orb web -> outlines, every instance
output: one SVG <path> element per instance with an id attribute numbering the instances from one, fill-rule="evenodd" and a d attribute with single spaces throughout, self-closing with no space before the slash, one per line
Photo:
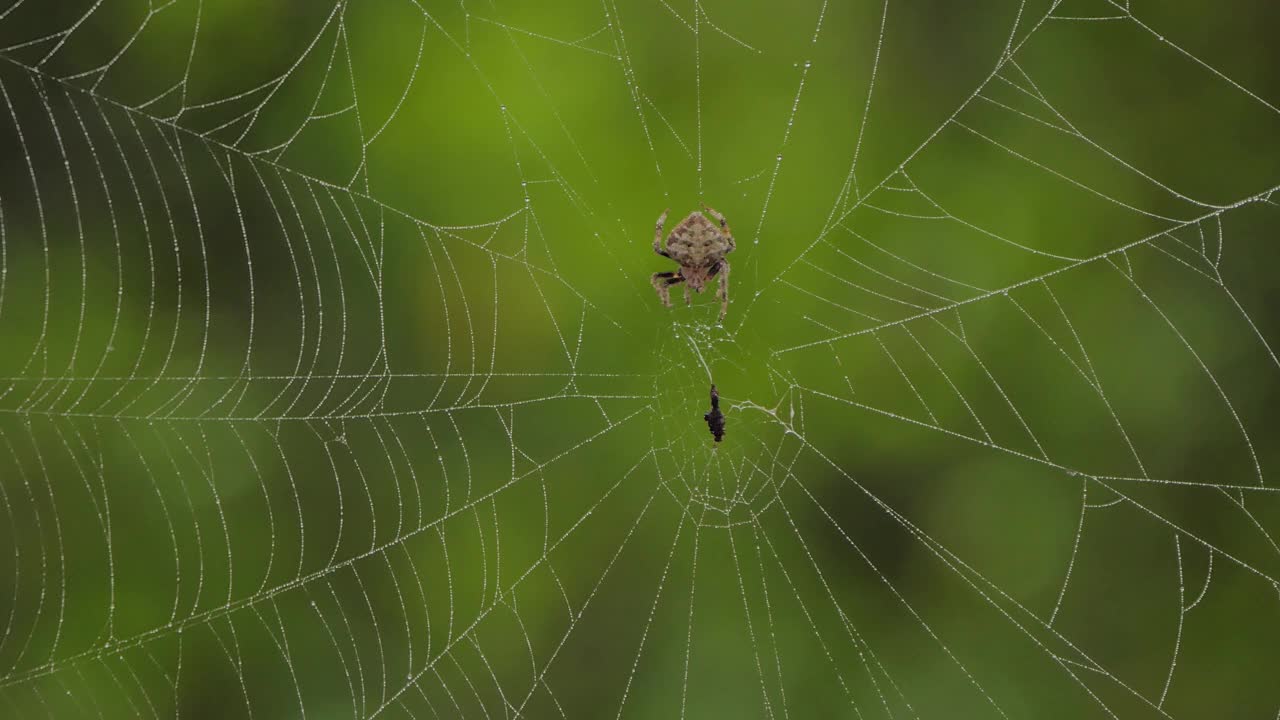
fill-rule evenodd
<path id="1" fill-rule="evenodd" d="M 214 703 L 225 716 L 616 717 L 1179 717 L 1275 715 L 1280 499 L 1274 486 L 1275 294 L 1268 268 L 1276 222 L 1278 109 L 1259 24 L 1225 10 L 1145 7 L 1121 2 L 995 2 L 972 8 L 898 2 L 557 4 L 379 2 L 266 6 L 189 1 L 44 5 L 18 0 L 0 12 L 0 502 L 9 552 L 0 549 L 0 696 L 13 717 L 178 717 Z M 726 213 L 738 239 L 727 319 L 709 294 L 662 309 L 646 278 L 670 263 L 649 253 L 648 228 L 664 206 L 679 215 L 704 201 Z M 713 382 L 726 412 L 725 440 L 713 442 L 703 417 Z"/>

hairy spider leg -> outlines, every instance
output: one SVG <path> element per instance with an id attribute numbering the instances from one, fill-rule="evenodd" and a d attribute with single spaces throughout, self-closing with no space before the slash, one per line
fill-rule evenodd
<path id="1" fill-rule="evenodd" d="M 670 257 L 667 251 L 662 247 L 663 233 L 665 223 L 670 209 L 668 208 L 662 212 L 658 219 L 655 227 L 655 231 L 653 243 L 653 249 L 656 254 L 665 257 Z"/>
<path id="2" fill-rule="evenodd" d="M 671 285 L 683 282 L 684 278 L 677 272 L 659 272 L 653 274 L 651 278 L 651 282 L 661 300 L 666 307 L 671 307 L 671 303 L 669 297 L 669 288 Z"/>
<path id="3" fill-rule="evenodd" d="M 703 204 L 702 208 L 716 220 L 717 220 L 729 243 L 730 249 L 725 252 L 729 252 L 736 248 L 736 244 L 733 238 L 731 230 L 725 217 L 715 209 Z"/>
<path id="4" fill-rule="evenodd" d="M 722 306 L 719 319 L 722 323 L 727 311 L 728 299 L 729 269 L 730 270 L 728 261 L 722 259 L 717 265 L 712 268 L 711 276 L 719 275 L 719 279 L 717 291 L 717 297 L 721 300 Z"/>

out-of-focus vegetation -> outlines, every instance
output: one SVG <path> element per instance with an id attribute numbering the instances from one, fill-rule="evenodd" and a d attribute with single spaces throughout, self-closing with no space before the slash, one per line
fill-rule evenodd
<path id="1" fill-rule="evenodd" d="M 1276 10 L 1263 3 L 1216 5 L 1015 2 L 693 3 L 176 2 L 163 4 L 10 1 L 0 12 L 0 630 L 0 693 L 8 716 L 78 717 L 1275 717 L 1280 508 L 1276 485 L 1276 201 L 1280 172 Z M 670 206 L 669 227 L 704 201 L 726 214 L 736 235 L 729 315 L 720 327 L 712 291 L 668 311 L 653 294 L 648 275 L 677 268 L 651 252 L 653 219 Z M 713 444 L 703 419 L 712 380 L 723 396 L 727 436 Z"/>

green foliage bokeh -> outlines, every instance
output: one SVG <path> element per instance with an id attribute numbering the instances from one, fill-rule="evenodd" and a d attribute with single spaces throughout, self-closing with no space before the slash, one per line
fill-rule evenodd
<path id="1" fill-rule="evenodd" d="M 17 716 L 300 716 L 751 717 L 1273 717 L 1275 710 L 1279 501 L 1268 488 L 1277 459 L 1275 240 L 1280 88 L 1268 6 L 1123 8 L 1111 3 L 769 2 L 695 3 L 176 3 L 155 14 L 109 3 L 15 4 L 0 16 L 0 487 L 13 554 L 0 549 L 0 693 Z M 653 295 L 648 274 L 675 267 L 650 251 L 654 218 L 670 206 L 668 227 L 705 201 L 728 216 L 736 237 L 729 316 L 721 327 L 713 292 L 666 310 Z M 703 420 L 711 380 L 726 399 L 729 434 L 715 446 Z"/>

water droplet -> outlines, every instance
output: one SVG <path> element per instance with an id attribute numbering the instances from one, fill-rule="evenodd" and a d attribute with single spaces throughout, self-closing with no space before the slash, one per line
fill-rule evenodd
<path id="1" fill-rule="evenodd" d="M 522 181 L 521 184 L 522 187 L 527 187 L 527 181 Z"/>
<path id="2" fill-rule="evenodd" d="M 783 158 L 783 156 L 780 152 L 776 157 L 776 160 L 780 162 Z"/>
<path id="3" fill-rule="evenodd" d="M 811 67 L 811 63 L 810 61 L 806 61 L 803 66 L 807 69 Z"/>
<path id="4" fill-rule="evenodd" d="M 500 110 L 504 112 L 507 110 L 507 106 L 504 104 L 502 105 L 500 105 Z"/>

